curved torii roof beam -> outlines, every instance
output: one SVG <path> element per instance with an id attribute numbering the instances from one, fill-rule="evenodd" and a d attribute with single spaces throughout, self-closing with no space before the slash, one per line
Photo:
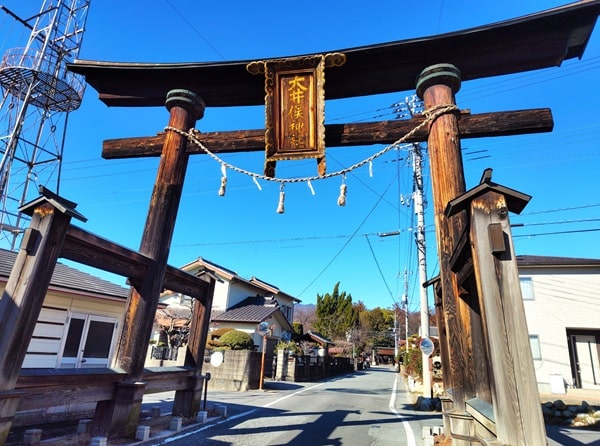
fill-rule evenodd
<path id="1" fill-rule="evenodd" d="M 414 90 L 416 77 L 427 66 L 440 63 L 449 63 L 459 67 L 463 81 L 562 65 L 563 60 L 582 56 L 600 11 L 600 0 L 589 0 L 575 3 L 527 16 L 480 27 L 428 37 L 335 51 L 346 54 L 346 63 L 327 72 L 326 99 L 333 99 Z M 208 107 L 259 105 L 264 104 L 264 78 L 247 73 L 246 66 L 250 61 L 196 63 L 120 63 L 77 60 L 68 67 L 73 72 L 84 75 L 88 83 L 98 91 L 100 99 L 108 106 L 163 106 L 167 92 L 175 88 L 189 89 L 202 97 Z"/>

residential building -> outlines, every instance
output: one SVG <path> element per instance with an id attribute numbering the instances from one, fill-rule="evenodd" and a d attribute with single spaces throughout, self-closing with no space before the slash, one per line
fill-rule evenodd
<path id="1" fill-rule="evenodd" d="M 229 327 L 244 331 L 252 336 L 258 350 L 262 351 L 263 336 L 258 332 L 258 323 L 267 322 L 271 325 L 271 330 L 268 336 L 268 350 L 280 339 L 286 339 L 291 335 L 294 312 L 294 304 L 300 302 L 300 300 L 282 291 L 273 285 L 254 277 L 247 279 L 240 277 L 236 272 L 202 258 L 199 258 L 181 267 L 181 269 L 191 274 L 197 274 L 206 271 L 217 277 L 213 299 L 211 315 L 211 328 Z"/>
<path id="2" fill-rule="evenodd" d="M 517 256 L 521 287 L 528 328 L 530 342 L 539 390 L 543 393 L 562 393 L 569 388 L 600 389 L 600 299 L 600 259 L 585 259 L 535 256 Z"/>
<path id="3" fill-rule="evenodd" d="M 23 368 L 76 368 L 105 367 L 109 366 L 114 355 L 123 321 L 129 289 L 99 278 L 61 263 L 57 263 L 23 363 Z M 3 293 L 17 255 L 16 252 L 0 249 L 0 288 Z"/>

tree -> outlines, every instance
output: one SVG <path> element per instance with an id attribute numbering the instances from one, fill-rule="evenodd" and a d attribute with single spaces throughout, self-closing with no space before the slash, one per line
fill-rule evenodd
<path id="1" fill-rule="evenodd" d="M 303 329 L 302 333 L 306 332 L 311 330 L 316 319 L 315 310 L 315 305 L 297 305 L 294 309 L 294 323 L 300 323 Z"/>
<path id="2" fill-rule="evenodd" d="M 393 330 L 394 324 L 394 317 L 393 310 L 378 307 L 372 310 L 367 310 L 360 313 L 360 326 L 362 334 L 362 343 L 365 349 L 370 350 L 377 346 L 384 347 L 389 347 L 394 346 Z"/>
<path id="3" fill-rule="evenodd" d="M 324 336 L 334 340 L 346 340 L 348 331 L 349 332 L 358 325 L 358 314 L 352 303 L 352 296 L 344 291 L 340 293 L 339 288 L 340 281 L 335 284 L 332 294 L 327 293 L 322 296 L 317 294 L 316 315 L 316 320 L 313 325 L 313 328 Z"/>
<path id="4" fill-rule="evenodd" d="M 292 326 L 293 328 L 292 339 L 297 339 L 301 337 L 304 333 L 304 328 L 302 323 L 298 322 L 293 322 Z"/>
<path id="5" fill-rule="evenodd" d="M 220 339 L 224 334 L 234 329 L 232 328 L 226 327 L 222 327 L 214 330 L 208 334 L 208 337 L 206 347 L 209 350 L 218 348 L 222 346 Z"/>
<path id="6" fill-rule="evenodd" d="M 166 308 L 157 310 L 155 318 L 155 322 L 160 326 L 159 345 L 177 348 L 187 343 L 189 334 L 192 312 L 192 305 L 190 301 L 189 305 L 174 303 L 169 304 Z"/>

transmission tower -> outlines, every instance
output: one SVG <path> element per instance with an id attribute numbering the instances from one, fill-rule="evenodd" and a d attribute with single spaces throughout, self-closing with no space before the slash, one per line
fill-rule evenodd
<path id="1" fill-rule="evenodd" d="M 2 91 L 0 110 L 0 247 L 13 250 L 17 247 L 21 235 L 28 224 L 29 218 L 18 211 L 21 206 L 38 195 L 38 187 L 44 186 L 58 193 L 67 120 L 69 113 L 80 106 L 85 88 L 84 78 L 67 71 L 66 64 L 77 58 L 81 46 L 90 0 L 44 0 L 39 13 L 25 20 L 3 6 L 0 7 L 7 15 L 31 32 L 24 47 L 7 49 L 4 53 L 0 65 L 0 86 Z"/>

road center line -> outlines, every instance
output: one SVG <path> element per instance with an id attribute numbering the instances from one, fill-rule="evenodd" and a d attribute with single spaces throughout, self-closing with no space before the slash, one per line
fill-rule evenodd
<path id="1" fill-rule="evenodd" d="M 297 395 L 303 392 L 314 389 L 315 388 L 323 385 L 326 383 L 320 383 L 313 386 L 304 388 L 303 389 L 287 395 L 280 398 L 264 405 L 262 407 L 266 408 L 278 403 L 286 399 Z"/>

